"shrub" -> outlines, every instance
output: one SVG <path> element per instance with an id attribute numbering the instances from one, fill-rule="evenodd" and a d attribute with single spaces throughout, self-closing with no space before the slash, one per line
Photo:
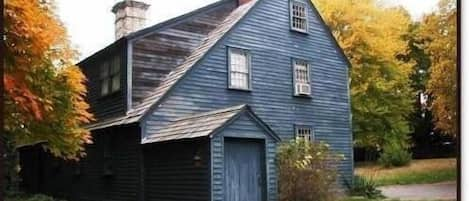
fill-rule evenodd
<path id="1" fill-rule="evenodd" d="M 377 189 L 377 186 L 375 182 L 370 179 L 368 179 L 364 177 L 358 176 L 354 176 L 353 183 L 350 187 L 349 185 L 350 194 L 353 196 L 363 196 L 370 199 L 382 198 L 383 197 L 380 190 Z"/>
<path id="2" fill-rule="evenodd" d="M 336 200 L 337 180 L 337 171 L 335 166 L 342 157 L 329 151 L 329 145 L 322 143 L 310 143 L 303 140 L 294 140 L 288 143 L 282 144 L 279 148 L 278 154 L 279 186 L 279 201 L 329 201 Z"/>
<path id="3" fill-rule="evenodd" d="M 412 159 L 412 155 L 408 152 L 406 148 L 397 143 L 390 142 L 383 147 L 383 151 L 380 156 L 378 160 L 378 161 L 382 166 L 387 167 L 398 167 L 408 165 Z"/>

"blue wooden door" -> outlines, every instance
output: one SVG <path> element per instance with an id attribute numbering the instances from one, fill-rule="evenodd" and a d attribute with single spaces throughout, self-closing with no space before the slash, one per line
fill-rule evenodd
<path id="1" fill-rule="evenodd" d="M 225 139 L 224 158 L 224 201 L 264 201 L 265 184 L 264 180 L 265 176 L 264 149 L 264 145 L 263 141 L 254 141 L 233 139 Z"/>

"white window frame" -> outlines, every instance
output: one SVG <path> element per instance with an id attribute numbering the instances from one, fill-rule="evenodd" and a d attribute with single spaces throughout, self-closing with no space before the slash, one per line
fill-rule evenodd
<path id="1" fill-rule="evenodd" d="M 241 90 L 250 91 L 251 89 L 252 82 L 251 81 L 251 54 L 249 50 L 245 49 L 237 48 L 233 47 L 229 47 L 228 50 L 228 78 L 228 88 L 231 89 Z M 232 53 L 236 51 L 241 52 L 245 54 L 246 58 L 246 71 L 248 72 L 236 71 L 234 70 L 232 65 Z M 232 76 L 233 73 L 244 74 L 246 75 L 247 82 L 247 86 L 238 86 L 233 83 Z"/>
<path id="2" fill-rule="evenodd" d="M 104 61 L 100 66 L 99 76 L 100 80 L 100 92 L 101 96 L 106 96 L 121 90 L 122 86 L 121 79 L 121 70 L 122 65 L 121 64 L 120 57 L 116 56 L 115 56 L 109 61 Z M 118 86 L 116 89 L 114 81 L 117 80 Z M 104 85 L 107 85 L 106 90 L 105 92 L 104 90 Z M 114 67 L 117 66 L 117 70 L 116 71 Z"/>
<path id="3" fill-rule="evenodd" d="M 308 142 L 313 142 L 314 140 L 314 131 L 312 127 L 313 126 L 299 125 L 295 125 L 295 139 L 300 140 L 298 139 L 303 139 Z"/>
<path id="4" fill-rule="evenodd" d="M 301 1 L 295 0 L 291 0 L 290 3 L 290 26 L 291 30 L 297 31 L 303 33 L 308 33 L 309 24 L 308 21 L 308 8 L 306 3 Z M 294 15 L 294 9 L 293 9 L 295 5 L 298 6 L 302 6 L 304 9 L 304 16 L 302 16 Z M 299 28 L 294 26 L 294 23 L 295 19 L 304 20 L 305 25 L 304 29 Z"/>
<path id="5" fill-rule="evenodd" d="M 311 96 L 311 65 L 308 61 L 300 59 L 292 59 L 293 81 L 293 85 L 294 95 L 297 96 Z M 298 69 L 300 65 L 297 64 L 301 63 L 305 64 L 306 70 L 306 81 L 302 81 L 305 79 L 297 78 L 301 75 L 298 75 L 299 70 Z M 307 89 L 307 93 L 300 93 L 299 89 L 297 88 L 302 87 L 299 85 L 307 85 L 309 89 L 308 91 Z"/>

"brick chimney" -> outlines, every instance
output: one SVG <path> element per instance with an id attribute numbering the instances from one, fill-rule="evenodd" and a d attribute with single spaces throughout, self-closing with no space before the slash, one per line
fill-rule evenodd
<path id="1" fill-rule="evenodd" d="M 137 31 L 145 26 L 146 20 L 146 12 L 150 5 L 146 3 L 135 0 L 123 0 L 113 5 L 112 12 L 116 15 L 115 22 L 115 38 L 116 40 L 133 32 Z"/>

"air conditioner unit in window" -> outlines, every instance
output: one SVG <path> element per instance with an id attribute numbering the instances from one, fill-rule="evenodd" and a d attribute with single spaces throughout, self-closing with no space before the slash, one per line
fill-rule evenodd
<path id="1" fill-rule="evenodd" d="M 310 95 L 311 93 L 310 85 L 309 84 L 301 83 L 297 83 L 295 88 L 296 92 L 296 95 Z"/>

